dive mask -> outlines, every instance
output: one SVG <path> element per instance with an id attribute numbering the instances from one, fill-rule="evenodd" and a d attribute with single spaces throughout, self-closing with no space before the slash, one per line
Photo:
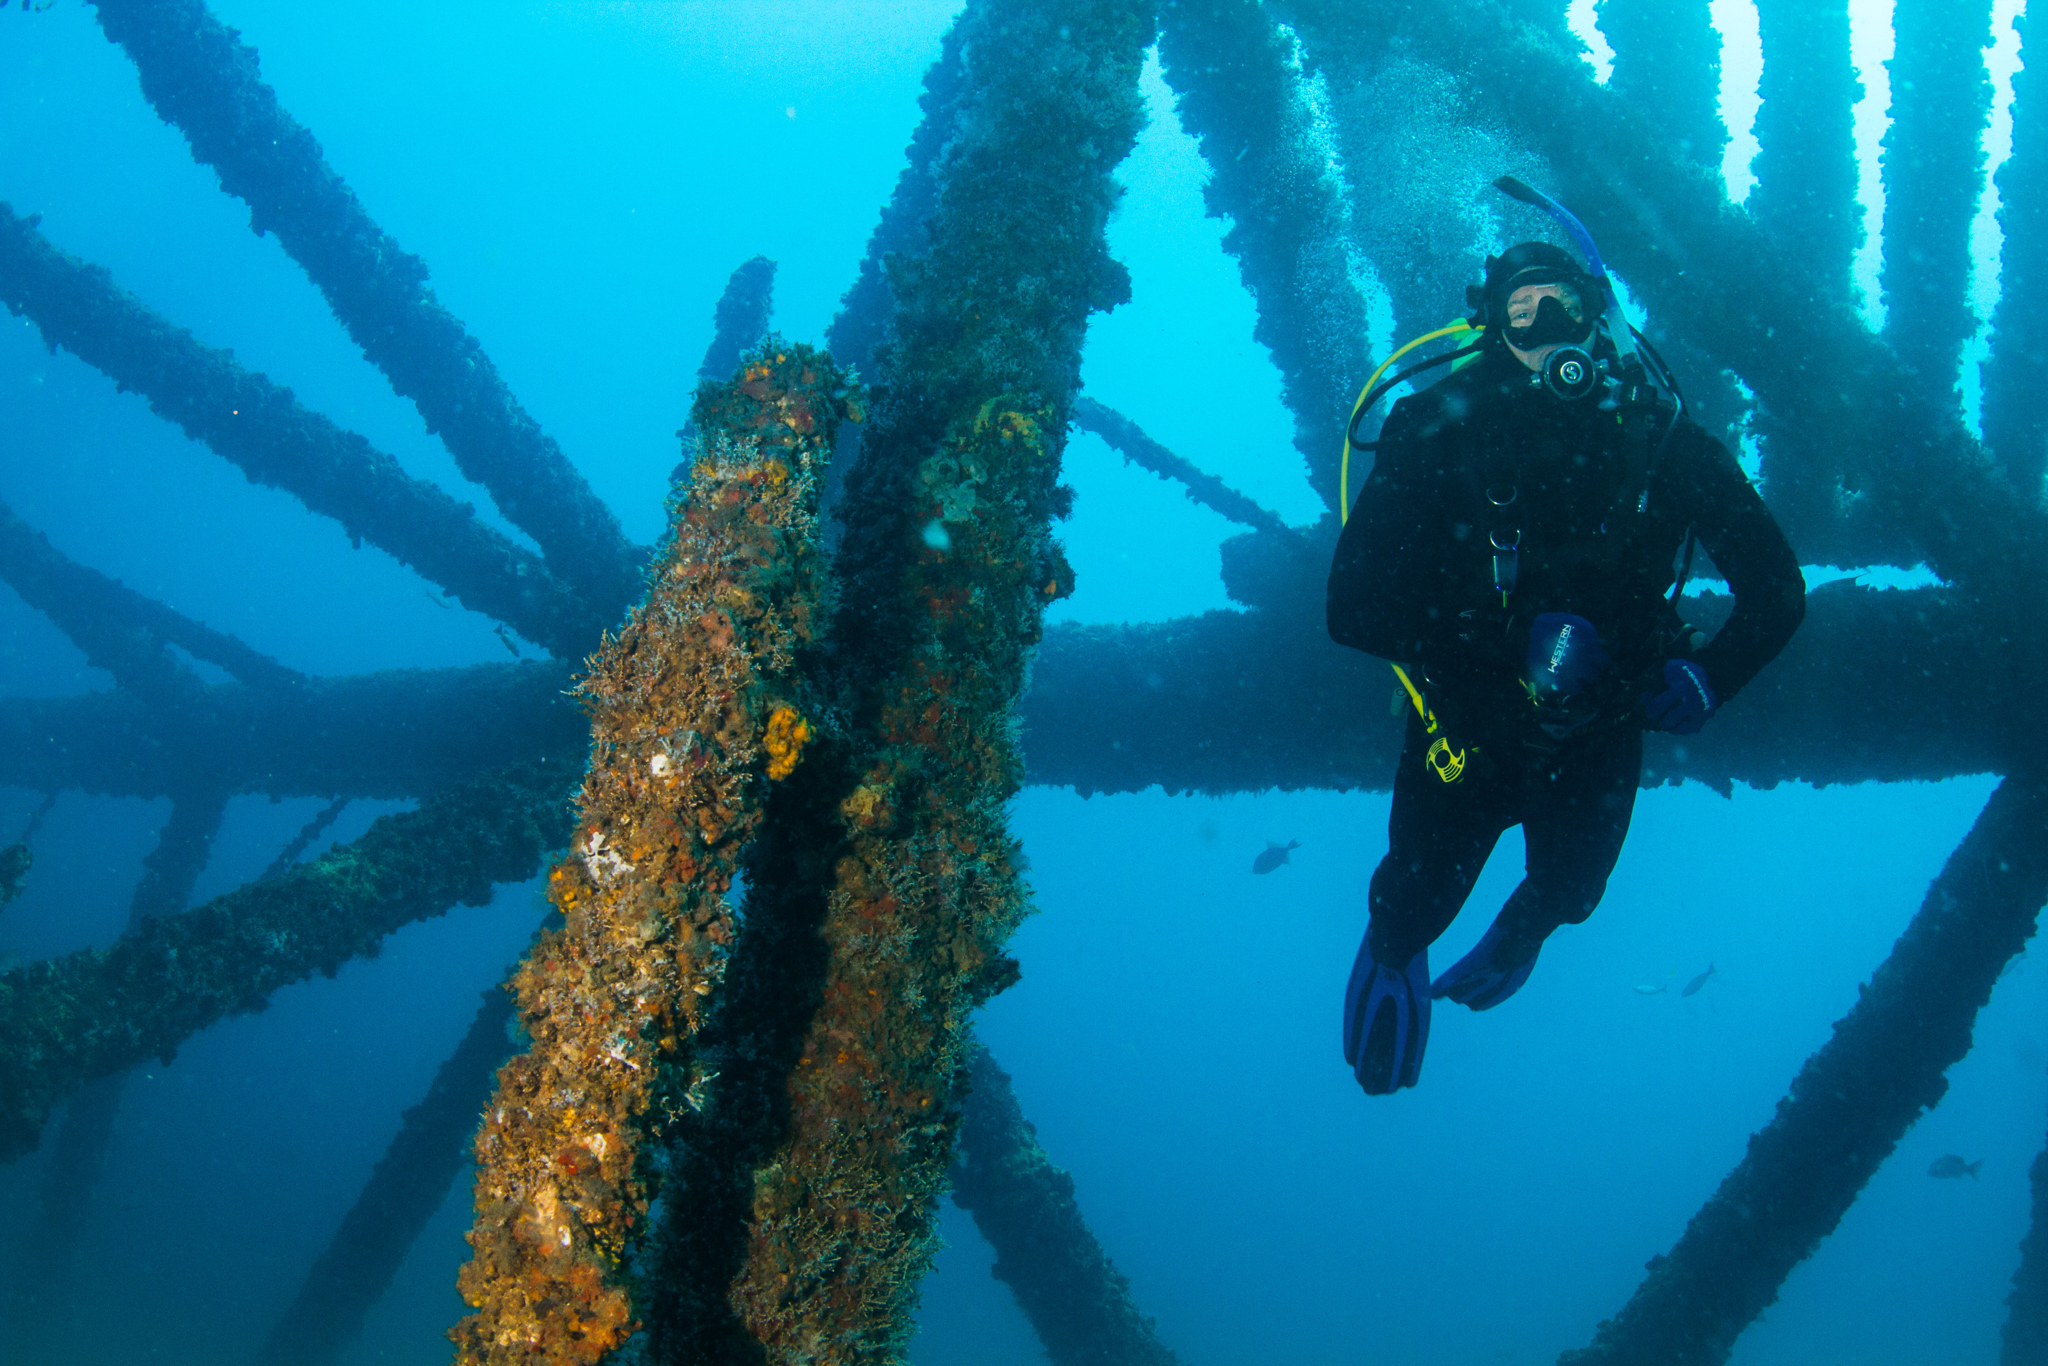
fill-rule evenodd
<path id="1" fill-rule="evenodd" d="M 1546 294 L 1539 299 L 1535 316 L 1526 326 L 1504 326 L 1504 334 L 1508 342 L 1518 350 L 1527 351 L 1551 344 L 1582 344 L 1590 338 L 1594 327 L 1590 319 L 1574 318 L 1558 297 Z"/>

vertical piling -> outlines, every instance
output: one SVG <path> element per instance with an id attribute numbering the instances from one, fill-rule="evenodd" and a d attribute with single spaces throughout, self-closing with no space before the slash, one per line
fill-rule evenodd
<path id="1" fill-rule="evenodd" d="M 513 979 L 531 1047 L 505 1065 L 476 1144 L 474 1252 L 458 1283 L 476 1312 L 451 1330 L 459 1363 L 592 1363 L 628 1339 L 638 1322 L 629 1265 L 654 1192 L 650 1144 L 668 1115 L 702 1102 L 687 1068 L 690 1040 L 722 975 L 735 921 L 725 898 L 770 786 L 795 771 L 814 732 L 797 692 L 798 664 L 822 623 L 826 579 L 816 529 L 816 484 L 849 401 L 827 356 L 770 340 L 729 383 L 703 385 L 692 413 L 701 444 L 644 601 L 593 657 L 577 690 L 591 707 L 593 744 L 572 851 L 549 875 L 550 897 L 567 924 L 542 936 Z"/>
<path id="2" fill-rule="evenodd" d="M 2043 477 L 2048 471 L 2048 384 L 2048 315 L 2039 304 L 2048 290 L 2048 17 L 2020 18 L 2021 67 L 2013 77 L 2012 153 L 1996 174 L 2001 203 L 1997 217 L 2003 234 L 2000 262 L 2000 295 L 1993 314 L 1988 357 L 1983 369 L 1982 427 L 1986 447 L 2003 465 L 2024 500 L 2038 506 L 2044 496 Z"/>
<path id="3" fill-rule="evenodd" d="M 1366 315 L 1348 261 L 1343 201 L 1303 92 L 1294 44 L 1257 0 L 1161 0 L 1159 55 L 1184 129 L 1196 137 L 1211 172 L 1203 191 L 1208 215 L 1231 223 L 1223 241 L 1258 309 L 1254 333 L 1281 373 L 1284 399 L 1295 419 L 1295 441 L 1316 494 L 1334 509 L 1345 421 L 1368 370 Z"/>
<path id="4" fill-rule="evenodd" d="M 1969 302 L 1970 234 L 1984 182 L 1985 156 L 1982 141 L 1990 110 L 1990 84 L 1983 53 L 1990 40 L 1991 0 L 1897 0 L 1893 8 L 1895 55 L 1890 59 L 1891 123 L 1884 140 L 1883 167 L 1885 252 L 1879 281 L 1887 312 L 1884 335 L 1912 376 L 1938 402 L 1955 403 L 1962 344 L 1976 332 L 1977 320 Z"/>
<path id="5" fill-rule="evenodd" d="M 1752 216 L 1783 252 L 1798 260 L 1818 302 L 1839 303 L 1852 299 L 1852 260 L 1865 237 L 1862 210 L 1857 200 L 1858 173 L 1854 140 L 1854 105 L 1864 92 L 1852 64 L 1847 0 L 1756 0 L 1763 62 L 1758 88 L 1760 100 L 1754 129 L 1759 149 L 1752 163 L 1755 181 L 1746 203 Z"/>
<path id="6" fill-rule="evenodd" d="M 705 1115 L 679 1125 L 653 1288 L 650 1354 L 658 1362 L 882 1363 L 899 1357 L 933 1246 L 933 1212 L 951 1164 L 969 1014 L 1017 972 L 1001 947 L 1027 907 L 1004 807 L 1023 777 L 1012 714 L 1046 606 L 1069 590 L 1072 576 L 1050 531 L 1070 496 L 1056 482 L 1088 316 L 1128 297 L 1128 275 L 1107 255 L 1105 224 L 1120 192 L 1112 177 L 1144 119 L 1137 79 L 1153 27 L 1148 6 L 1069 0 L 993 0 L 969 7 L 957 25 L 965 87 L 955 98 L 956 134 L 934 165 L 937 193 L 924 255 L 891 263 L 895 319 L 877 365 L 878 400 L 840 506 L 844 526 L 829 664 L 845 712 L 819 756 L 772 797 L 769 824 L 749 866 L 745 924 L 706 1059 L 719 1070 Z"/>
<path id="7" fill-rule="evenodd" d="M 1678 155 L 1718 172 L 1729 136 L 1719 113 L 1721 43 L 1706 0 L 1598 0 L 1597 24 L 1613 50 L 1613 65 L 1608 87 L 1620 98 L 1637 107 L 1661 129 Z"/>

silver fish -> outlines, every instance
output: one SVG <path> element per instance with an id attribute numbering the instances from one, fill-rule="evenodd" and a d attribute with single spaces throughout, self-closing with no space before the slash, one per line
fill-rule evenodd
<path id="1" fill-rule="evenodd" d="M 1632 988 L 1638 995 L 1651 996 L 1665 993 L 1668 987 L 1663 984 L 1652 985 L 1640 984 Z"/>
<path id="2" fill-rule="evenodd" d="M 1928 1170 L 1929 1177 L 1940 1179 L 1958 1179 L 1966 1175 L 1976 1180 L 1984 1159 L 1969 1163 L 1958 1154 L 1946 1154 L 1933 1161 Z"/>
<path id="3" fill-rule="evenodd" d="M 502 624 L 494 626 L 494 632 L 511 655 L 516 659 L 522 657 L 521 652 Z"/>
<path id="4" fill-rule="evenodd" d="M 1268 874 L 1282 865 L 1290 862 L 1289 855 L 1293 849 L 1300 847 L 1300 840 L 1294 840 L 1283 846 L 1272 843 L 1254 859 L 1251 870 L 1254 875 Z"/>
<path id="5" fill-rule="evenodd" d="M 1710 977 L 1716 975 L 1717 968 L 1710 964 L 1709 968 L 1689 981 L 1680 993 L 1682 997 L 1690 997 L 1702 990 Z"/>

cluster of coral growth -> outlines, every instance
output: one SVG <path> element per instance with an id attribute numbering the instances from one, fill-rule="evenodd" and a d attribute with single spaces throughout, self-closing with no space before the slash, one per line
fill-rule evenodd
<path id="1" fill-rule="evenodd" d="M 1004 809 L 1023 778 L 1014 713 L 1046 607 L 1072 589 L 1072 574 L 1051 532 L 1072 496 L 1057 481 L 1088 316 L 1128 298 L 1128 278 L 1109 254 L 1103 228 L 1120 192 L 1112 176 L 1144 120 L 1137 78 L 1155 25 L 1148 5 L 991 0 L 961 17 L 959 47 L 976 83 L 959 97 L 957 133 L 941 159 L 925 257 L 891 264 L 896 316 L 876 372 L 883 395 L 846 485 L 844 538 L 834 567 L 842 597 L 830 635 L 853 742 L 842 785 L 809 843 L 837 848 L 818 932 L 828 950 L 817 1001 L 785 1083 L 787 1113 L 777 1143 L 736 1154 L 751 1167 L 747 1237 L 725 1301 L 769 1362 L 899 1360 L 910 1333 L 917 1288 L 936 1246 L 931 1219 L 951 1167 L 970 1013 L 1017 974 L 1001 948 L 1029 905 Z M 754 870 L 748 917 L 788 915 L 816 890 L 765 861 Z"/>
<path id="2" fill-rule="evenodd" d="M 642 604 L 592 658 L 578 689 L 592 713 L 593 747 L 571 851 L 551 872 L 548 893 L 566 924 L 540 938 L 512 983 L 531 1048 L 505 1065 L 477 1141 L 475 1250 L 458 1283 L 476 1312 L 452 1330 L 460 1362 L 592 1363 L 633 1334 L 637 1316 L 625 1267 L 651 1201 L 650 1144 L 672 1113 L 705 1103 L 683 1064 L 706 1002 L 722 976 L 735 925 L 726 898 L 743 847 L 758 827 L 768 785 L 796 769 L 812 729 L 797 707 L 796 662 L 819 626 L 825 578 L 817 531 L 817 479 L 852 400 L 828 357 L 773 341 L 745 361 L 735 382 L 703 386 L 693 414 L 700 447 Z"/>

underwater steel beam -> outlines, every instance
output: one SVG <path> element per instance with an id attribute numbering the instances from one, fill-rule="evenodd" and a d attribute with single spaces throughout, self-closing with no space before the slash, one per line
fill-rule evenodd
<path id="1" fill-rule="evenodd" d="M 1334 511 L 1345 423 L 1370 366 L 1365 306 L 1351 275 L 1342 199 L 1303 92 L 1293 43 L 1257 0 L 1160 0 L 1159 56 L 1184 130 L 1196 138 L 1211 173 L 1202 190 L 1207 214 L 1230 223 L 1222 246 L 1237 262 L 1241 280 L 1256 302 L 1255 335 L 1281 372 L 1284 400 L 1295 418 L 1295 439 L 1315 494 Z"/>
<path id="2" fill-rule="evenodd" d="M 477 518 L 473 508 L 403 471 L 394 458 L 300 404 L 290 391 L 239 365 L 230 352 L 205 346 L 115 285 L 107 272 L 59 251 L 37 229 L 37 219 L 20 217 L 0 202 L 0 302 L 33 322 L 52 351 L 61 346 L 106 375 L 120 390 L 138 392 L 156 413 L 237 466 L 252 481 L 288 492 L 316 514 L 334 519 L 353 540 L 375 544 L 464 602 L 566 658 L 579 658 L 605 624 L 538 559 Z"/>
<path id="3" fill-rule="evenodd" d="M 1385 664 L 1329 644 L 1320 620 L 1257 612 L 1216 612 L 1154 625 L 1062 625 L 1048 632 L 1022 705 L 1029 782 L 1092 792 L 1139 792 L 1156 783 L 1170 792 L 1219 793 L 1284 789 L 1384 790 L 1390 783 L 1403 732 L 1390 704 L 1400 696 Z M 1952 594 L 1939 590 L 1882 592 L 1841 584 L 1814 590 L 1802 629 L 1783 653 L 1698 736 L 1646 736 L 1645 784 L 1699 781 L 1726 792 L 1735 781 L 1762 788 L 1788 782 L 1925 781 L 1958 774 L 2008 771 L 2035 740 L 2005 733 L 2000 722 L 2029 695 L 2028 683 L 1998 672 L 2005 642 Z M 1702 625 L 1714 625 L 1729 599 L 1687 599 L 1688 616 Z"/>
<path id="4" fill-rule="evenodd" d="M 537 872 L 544 852 L 562 846 L 570 832 L 566 793 L 575 768 L 528 762 L 480 777 L 426 800 L 417 811 L 382 817 L 362 837 L 272 880 L 251 884 L 182 915 L 152 917 L 111 946 L 32 963 L 0 975 L 0 1162 L 34 1150 L 50 1108 L 88 1083 L 155 1057 L 167 1063 L 185 1039 L 223 1017 L 262 1009 L 274 991 L 319 972 L 331 975 L 345 961 L 374 953 L 384 936 L 414 921 L 489 900 L 492 884 L 523 881 Z"/>
<path id="5" fill-rule="evenodd" d="M 1974 1023 L 2004 968 L 2035 933 L 2037 916 L 2048 896 L 2048 787 L 2035 772 L 2007 776 L 1928 890 L 1922 906 L 1827 1042 L 1802 1068 L 1769 1124 L 1751 1138 L 1745 1157 L 1693 1219 L 1671 1252 L 1650 1261 L 1648 1276 L 1622 1311 L 1601 1325 L 1591 1347 L 1562 1355 L 1559 1366 L 1719 1366 L 1747 1327 L 1776 1300 L 1785 1279 L 1831 1232 L 1910 1126 L 1946 1094 L 1948 1069 L 1970 1052 Z"/>
<path id="6" fill-rule="evenodd" d="M 1073 581 L 1050 528 L 1069 500 L 1057 481 L 1089 315 L 1128 299 L 1129 276 L 1107 253 L 1106 222 L 1120 192 L 1112 176 L 1144 121 L 1139 79 L 1154 23 L 1149 6 L 1081 0 L 985 0 L 958 20 L 963 89 L 922 256 L 891 266 L 896 315 L 877 375 L 878 398 L 842 496 L 838 604 L 827 637 L 844 710 L 843 736 L 777 791 L 748 872 L 748 902 L 707 1056 L 720 1072 L 702 1123 L 684 1116 L 676 1133 L 650 1301 L 650 1358 L 658 1362 L 878 1363 L 898 1359 L 910 1335 L 918 1284 L 934 1253 L 933 1212 L 952 1162 L 968 1016 L 1016 973 L 1001 948 L 1026 907 L 1004 806 L 1023 775 L 1011 714 L 1045 610 Z"/>
<path id="7" fill-rule="evenodd" d="M 744 354 L 758 347 L 770 332 L 776 262 L 764 256 L 755 256 L 734 269 L 714 309 L 714 335 L 698 371 L 698 382 L 728 382 L 738 369 Z"/>
<path id="8" fill-rule="evenodd" d="M 162 119 L 185 135 L 196 161 L 216 170 L 223 190 L 250 205 L 252 230 L 272 233 L 305 271 L 356 344 L 441 439 L 466 477 L 486 489 L 505 517 L 540 544 L 550 570 L 579 594 L 601 629 L 612 624 L 640 590 L 640 552 L 627 541 L 617 519 L 512 394 L 479 343 L 433 295 L 426 265 L 378 228 L 348 184 L 327 164 L 317 140 L 282 108 L 273 90 L 260 79 L 258 55 L 197 0 L 93 0 L 101 29 L 135 62 L 144 95 Z M 557 654 L 577 656 L 598 637 L 594 629 Z"/>
<path id="9" fill-rule="evenodd" d="M 194 708 L 153 708 L 117 691 L 63 698 L 0 700 L 0 785 L 150 798 L 169 794 L 193 774 L 225 790 L 287 796 L 398 798 L 435 792 L 518 753 L 580 763 L 588 743 L 588 722 L 561 694 L 571 680 L 564 664 L 511 663 L 321 679 L 288 696 L 227 685 L 208 690 Z M 1384 790 L 1389 780 L 1400 731 L 1384 705 L 1394 690 L 1384 665 L 1330 644 L 1317 616 L 1263 611 L 1213 614 L 1139 626 L 1056 626 L 1048 632 L 1022 704 L 1029 781 L 1093 791 L 1260 791 L 1271 787 Z M 1688 742 L 1650 736 L 1650 781 L 1769 786 L 1779 782 L 1931 781 L 1964 773 L 2003 771 L 2026 736 L 1999 738 L 1994 722 L 2002 707 L 2023 707 L 2021 681 L 1999 673 L 2000 640 L 1943 590 L 1876 592 L 1838 583 L 1810 594 L 1807 621 L 1789 649 L 1706 731 Z M 1274 596 L 1230 541 L 1233 593 Z M 1688 599 L 1688 611 L 1709 626 L 1726 599 Z"/>
<path id="10" fill-rule="evenodd" d="M 1077 429 L 1097 435 L 1127 460 L 1165 480 L 1179 483 L 1190 500 L 1238 524 L 1282 537 L 1294 534 L 1281 519 L 1217 477 L 1203 471 L 1147 435 L 1132 419 L 1082 394 L 1074 403 L 1073 420 Z"/>
<path id="11" fill-rule="evenodd" d="M 282 665 L 229 634 L 213 630 L 62 554 L 42 534 L 0 503 L 0 575 L 29 606 L 42 613 L 84 652 L 88 663 L 112 673 L 118 685 L 154 699 L 187 697 L 199 687 L 198 678 L 165 652 L 168 644 L 215 664 L 252 686 L 274 689 L 302 686 L 306 676 Z"/>
<path id="12" fill-rule="evenodd" d="M 310 679 L 302 688 L 276 692 L 235 684 L 207 685 L 188 702 L 164 707 L 120 690 L 46 699 L 0 699 L 0 784 L 46 791 L 79 789 L 101 795 L 155 797 L 190 790 L 195 784 L 231 793 L 396 799 L 429 795 L 516 758 L 541 758 L 581 764 L 588 748 L 588 722 L 565 696 L 572 668 L 559 660 L 508 663 Z"/>
<path id="13" fill-rule="evenodd" d="M 2048 18 L 2018 18 L 2021 35 L 2021 67 L 2013 76 L 2011 154 L 1995 175 L 2001 201 L 1997 219 L 2004 238 L 2000 256 L 2000 295 L 1993 312 L 1988 355 L 1983 371 L 1982 427 L 1986 446 L 2005 468 L 2022 496 L 2038 502 L 2044 497 L 2044 474 L 2048 474 L 2048 384 L 2048 312 L 2040 304 L 2048 294 Z"/>
<path id="14" fill-rule="evenodd" d="M 930 244 L 925 224 L 937 207 L 939 190 L 934 168 L 958 129 L 958 104 L 968 84 L 961 65 L 962 21 L 958 17 L 942 38 L 940 55 L 925 72 L 919 102 L 921 117 L 905 150 L 905 164 L 869 238 L 854 284 L 848 289 L 825 337 L 834 360 L 865 384 L 875 381 L 877 352 L 885 341 L 896 304 L 889 277 L 891 257 L 910 260 L 925 254 Z"/>
<path id="15" fill-rule="evenodd" d="M 1751 164 L 1756 179 L 1745 202 L 1749 213 L 1783 253 L 1800 262 L 1814 295 L 1838 305 L 1854 303 L 1852 275 L 1855 254 L 1865 240 L 1863 210 L 1857 199 L 1858 173 L 1854 135 L 1854 106 L 1864 92 L 1851 59 L 1851 34 L 1847 0 L 1756 0 L 1763 62 L 1758 84 L 1759 105 L 1753 128 L 1759 149 Z"/>
<path id="16" fill-rule="evenodd" d="M 1984 54 L 1991 41 L 1991 0 L 1895 0 L 1892 13 L 1894 54 L 1887 63 L 1890 76 L 1890 124 L 1882 142 L 1883 253 L 1879 282 L 1886 313 L 1883 335 L 1909 374 L 1930 397 L 1957 407 L 1962 348 L 1979 326 L 1970 302 L 1971 232 L 1984 184 L 1986 161 L 1983 139 L 1991 108 L 1991 87 Z"/>
<path id="17" fill-rule="evenodd" d="M 392 1281 L 418 1236 L 443 1203 L 468 1158 L 477 1115 L 489 1103 L 496 1069 L 512 1051 L 513 1004 L 508 992 L 493 986 L 456 1049 L 442 1062 L 422 1100 L 404 1112 L 400 1129 L 255 1358 L 257 1366 L 333 1366 L 360 1335 L 363 1324 Z"/>
<path id="18" fill-rule="evenodd" d="M 1127 1278 L 1120 1274 L 1079 1211 L 1073 1177 L 1052 1163 L 1022 1113 L 1008 1076 L 978 1044 L 969 1052 L 969 1091 L 963 1106 L 959 1161 L 952 1172 L 953 1198 L 971 1217 L 996 1254 L 992 1275 L 1006 1284 L 1035 1330 L 1051 1366 L 1175 1366 L 1179 1359 L 1159 1339 L 1154 1322 L 1141 1314 L 1131 1296 Z"/>
<path id="19" fill-rule="evenodd" d="M 656 1188 L 660 1137 L 676 1113 L 704 1104 L 705 1074 L 690 1075 L 693 1040 L 722 980 L 737 922 L 725 897 L 774 787 L 799 769 L 818 709 L 804 685 L 825 619 L 826 563 L 818 526 L 818 489 L 838 427 L 858 406 L 827 355 L 770 338 L 729 380 L 701 385 L 691 413 L 700 438 L 688 488 L 673 502 L 671 528 L 644 601 L 592 657 L 576 689 L 591 709 L 593 742 L 572 850 L 549 874 L 549 895 L 565 924 L 540 936 L 511 979 L 529 1046 L 504 1065 L 477 1139 L 473 1257 L 458 1276 L 463 1298 L 477 1311 L 450 1330 L 462 1366 L 592 1366 L 639 1329 L 635 1262 Z"/>
<path id="20" fill-rule="evenodd" d="M 1710 12 L 1710 0 L 1598 0 L 1596 23 L 1614 53 L 1608 86 L 1621 99 L 1645 112 L 1683 158 L 1718 171 L 1729 136 L 1720 115 L 1721 42 Z"/>

